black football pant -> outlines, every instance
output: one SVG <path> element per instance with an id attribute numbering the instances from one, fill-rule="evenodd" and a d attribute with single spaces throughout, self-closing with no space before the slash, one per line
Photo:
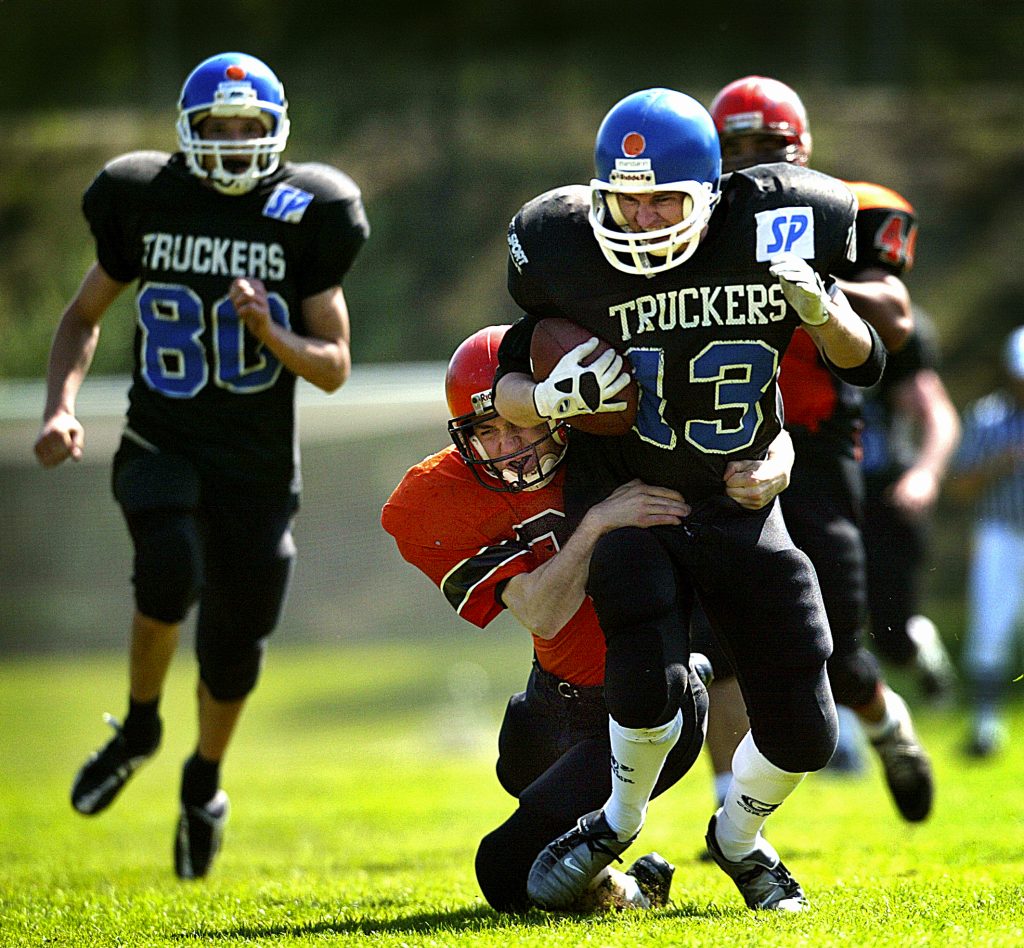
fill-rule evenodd
<path id="1" fill-rule="evenodd" d="M 610 713 L 623 727 L 651 727 L 672 719 L 663 669 L 689 650 L 689 620 L 697 595 L 720 644 L 736 671 L 747 706 L 753 737 L 760 751 L 778 768 L 799 774 L 825 767 L 836 745 L 836 713 L 824 665 L 831 652 L 831 639 L 818 585 L 808 558 L 793 545 L 776 504 L 752 514 L 722 496 L 698 506 L 682 526 L 620 529 L 603 536 L 592 555 L 588 586 L 607 640 L 605 696 Z"/>
<path id="2" fill-rule="evenodd" d="M 883 493 L 884 485 L 880 484 L 876 489 L 869 488 L 865 502 L 863 536 L 866 553 L 868 603 L 872 641 L 875 649 L 885 659 L 901 667 L 912 662 L 916 655 L 916 647 L 907 634 L 907 624 L 910 618 L 920 612 L 922 568 L 927 554 L 931 526 L 930 519 L 912 518 L 886 501 Z"/>
<path id="3" fill-rule="evenodd" d="M 611 794 L 609 722 L 601 687 L 585 688 L 562 682 L 535 665 L 524 692 L 515 695 L 509 700 L 499 737 L 498 778 L 504 788 L 520 801 L 517 810 L 501 825 L 482 839 L 476 857 L 476 874 L 485 898 L 497 911 L 524 912 L 530 907 L 526 887 L 529 870 L 538 853 L 553 839 L 572 828 L 580 816 L 602 807 Z M 671 671 L 672 691 L 683 709 L 684 729 L 666 761 L 654 791 L 656 797 L 674 784 L 690 769 L 701 751 L 708 699 L 702 682 L 685 668 L 675 665 Z"/>
<path id="4" fill-rule="evenodd" d="M 288 490 L 267 491 L 225 482 L 200 471 L 184 456 L 146 450 L 125 438 L 114 459 L 113 493 L 121 506 L 134 544 L 133 579 L 137 609 L 145 616 L 167 623 L 180 623 L 196 600 L 199 604 L 195 645 L 201 678 L 215 699 L 229 701 L 242 699 L 255 687 L 261 668 L 265 638 L 274 630 L 283 608 L 296 552 L 291 530 L 298 499 Z"/>
<path id="5" fill-rule="evenodd" d="M 805 456 L 802 461 L 798 447 L 790 485 L 778 498 L 788 530 L 796 546 L 807 554 L 816 571 L 832 637 L 833 653 L 827 665 L 835 702 L 853 708 L 863 707 L 873 699 L 879 688 L 881 676 L 877 658 L 863 645 L 867 611 L 867 587 L 864 545 L 860 531 L 863 481 L 858 462 L 854 458 Z"/>

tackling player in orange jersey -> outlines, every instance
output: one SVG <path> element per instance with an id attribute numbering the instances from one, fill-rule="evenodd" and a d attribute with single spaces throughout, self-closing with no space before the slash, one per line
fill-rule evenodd
<path id="1" fill-rule="evenodd" d="M 550 421 L 529 429 L 511 424 L 494 411 L 490 392 L 505 326 L 482 328 L 463 342 L 450 360 L 445 389 L 452 417 L 448 427 L 455 443 L 411 468 L 383 507 L 382 525 L 395 539 L 403 557 L 433 580 L 460 616 L 482 628 L 507 607 L 531 634 L 535 659 L 525 691 L 510 698 L 499 738 L 498 779 L 519 804 L 513 815 L 481 840 L 476 859 L 477 877 L 487 901 L 499 911 L 520 912 L 528 909 L 527 876 L 533 861 L 548 842 L 573 826 L 579 814 L 600 806 L 610 793 L 608 713 L 603 699 L 605 640 L 584 588 L 593 546 L 601 535 L 624 524 L 643 528 L 678 523 L 691 509 L 678 492 L 633 481 L 590 510 L 574 533 L 568 536 L 562 498 L 563 466 L 569 433 L 564 425 Z M 624 874 L 610 868 L 602 872 L 571 908 L 580 911 L 599 905 L 661 905 L 666 900 L 673 867 L 656 854 L 647 854 Z M 677 695 L 691 706 L 687 719 L 693 722 L 669 755 L 654 793 L 662 793 L 690 769 L 702 746 L 706 695 L 701 677 L 680 664 Z M 734 462 L 726 487 L 741 504 L 762 506 L 786 486 L 792 458 L 787 437 L 782 437 L 768 461 Z"/>

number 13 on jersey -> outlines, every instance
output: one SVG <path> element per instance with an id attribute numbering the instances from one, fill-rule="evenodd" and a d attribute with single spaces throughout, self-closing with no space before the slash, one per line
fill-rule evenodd
<path id="1" fill-rule="evenodd" d="M 684 438 L 704 453 L 730 454 L 753 444 L 763 419 L 759 401 L 776 376 L 779 364 L 779 353 L 765 342 L 717 340 L 710 343 L 689 362 L 688 383 L 714 386 L 714 414 L 711 418 L 686 420 Z M 664 419 L 665 400 L 663 396 L 665 369 L 665 351 L 660 348 L 636 348 L 627 350 L 641 391 L 635 428 L 644 441 L 667 450 L 675 449 L 678 434 Z"/>

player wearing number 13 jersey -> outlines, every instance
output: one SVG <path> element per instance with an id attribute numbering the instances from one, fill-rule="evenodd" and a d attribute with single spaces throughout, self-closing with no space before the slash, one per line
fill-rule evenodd
<path id="1" fill-rule="evenodd" d="M 511 334 L 503 348 L 503 367 L 527 367 L 531 328 L 539 317 L 561 315 L 580 323 L 628 354 L 642 391 L 635 429 L 621 438 L 581 437 L 580 455 L 598 454 L 615 475 L 638 475 L 681 490 L 690 502 L 703 501 L 722 492 L 721 471 L 729 459 L 761 452 L 780 430 L 777 377 L 783 353 L 800 321 L 767 267 L 782 252 L 799 253 L 824 274 L 847 260 L 856 206 L 848 187 L 825 175 L 787 165 L 772 165 L 725 177 L 699 250 L 682 265 L 639 275 L 611 268 L 590 227 L 591 190 L 575 185 L 543 194 L 523 207 L 510 226 L 509 290 L 528 316 Z"/>
<path id="2" fill-rule="evenodd" d="M 113 463 L 113 490 L 133 538 L 135 611 L 132 625 L 127 716 L 106 745 L 85 761 L 72 786 L 71 803 L 83 815 L 107 809 L 138 767 L 156 752 L 161 738 L 160 695 L 181 623 L 197 601 L 196 650 L 199 665 L 197 746 L 182 770 L 179 816 L 174 838 L 174 868 L 182 879 L 205 876 L 219 848 L 228 812 L 228 798 L 220 786 L 220 765 L 247 697 L 258 680 L 265 639 L 278 623 L 296 553 L 291 530 L 300 492 L 293 394 L 298 376 L 328 392 L 339 388 L 350 372 L 348 312 L 340 283 L 369 232 L 359 190 L 347 176 L 328 166 L 279 164 L 289 129 L 283 86 L 266 64 L 243 53 L 223 53 L 203 61 L 186 77 L 179 103 L 179 153 L 140 152 L 122 156 L 107 165 L 85 193 L 83 208 L 96 242 L 96 259 L 63 315 L 51 348 L 44 422 L 34 450 L 46 468 L 83 455 L 84 431 L 75 414 L 76 397 L 97 345 L 101 320 L 116 296 L 136 281 L 134 370 L 124 436 Z"/>
<path id="3" fill-rule="evenodd" d="M 835 709 L 824 668 L 832 645 L 817 582 L 807 557 L 791 543 L 776 503 L 754 512 L 740 507 L 723 491 L 722 470 L 732 458 L 761 456 L 783 424 L 777 389 L 778 366 L 796 327 L 805 326 L 833 367 L 854 384 L 873 384 L 884 366 L 884 348 L 872 329 L 854 313 L 829 276 L 851 253 L 856 203 L 847 186 L 822 174 L 780 163 L 722 178 L 718 136 L 709 113 L 689 96 L 662 88 L 629 95 L 610 110 L 597 133 L 592 186 L 559 189 L 537 197 L 516 214 L 509 231 L 509 290 L 527 315 L 509 331 L 501 347 L 494 407 L 511 422 L 527 425 L 545 417 L 568 418 L 614 402 L 619 380 L 604 382 L 582 362 L 590 350 L 567 352 L 546 381 L 533 382 L 528 359 L 532 327 L 543 317 L 560 316 L 576 321 L 629 354 L 641 390 L 634 429 L 619 438 L 574 433 L 564 489 L 569 523 L 631 478 L 679 491 L 694 510 L 680 525 L 614 530 L 599 539 L 590 560 L 588 585 L 606 641 L 605 700 L 612 718 L 613 792 L 601 811 L 582 815 L 576 829 L 549 844 L 534 863 L 529 889 L 533 901 L 552 908 L 562 905 L 578 884 L 574 867 L 592 874 L 623 852 L 643 826 L 650 790 L 683 723 L 665 675 L 673 654 L 689 648 L 685 633 L 698 595 L 719 640 L 733 661 L 747 704 L 751 728 L 737 752 L 732 785 L 708 828 L 708 849 L 753 909 L 799 910 L 806 906 L 804 894 L 759 830 L 807 772 L 824 767 L 835 747 Z"/>

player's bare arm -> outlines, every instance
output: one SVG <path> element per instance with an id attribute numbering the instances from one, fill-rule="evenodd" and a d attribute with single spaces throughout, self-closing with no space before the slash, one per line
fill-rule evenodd
<path id="1" fill-rule="evenodd" d="M 541 424 L 546 420 L 537 413 L 533 395 L 535 383 L 531 376 L 525 373 L 512 372 L 505 375 L 499 380 L 494 393 L 494 407 L 500 415 L 513 423 L 522 427 L 533 427 Z"/>
<path id="2" fill-rule="evenodd" d="M 863 365 L 872 354 L 873 340 L 865 322 L 857 315 L 841 290 L 837 286 L 827 291 L 820 275 L 803 259 L 792 253 L 779 255 L 770 264 L 769 271 L 778 280 L 787 301 L 800 317 L 803 326 L 823 354 L 839 369 L 853 368 Z"/>
<path id="3" fill-rule="evenodd" d="M 933 369 L 921 369 L 898 386 L 894 392 L 897 409 L 916 419 L 920 432 L 919 452 L 915 463 L 886 490 L 890 502 L 911 515 L 923 515 L 937 502 L 941 483 L 960 438 L 960 425 L 959 416 L 939 375 Z"/>
<path id="4" fill-rule="evenodd" d="M 788 487 L 795 456 L 791 435 L 784 428 L 771 444 L 766 458 L 758 460 L 736 460 L 728 462 L 723 473 L 726 495 L 748 510 L 759 510 L 766 506 L 780 493 Z"/>
<path id="5" fill-rule="evenodd" d="M 855 279 L 837 280 L 837 284 L 843 291 L 855 312 L 870 323 L 878 333 L 889 352 L 896 352 L 903 348 L 913 330 L 914 322 L 908 289 L 900 278 L 878 267 L 868 267 L 858 273 Z"/>
<path id="6" fill-rule="evenodd" d="M 531 633 L 545 639 L 553 638 L 573 616 L 583 602 L 591 554 L 599 538 L 614 529 L 630 526 L 646 528 L 651 526 L 679 524 L 692 510 L 679 493 L 668 488 L 652 486 L 633 480 L 617 488 L 607 499 L 591 508 L 569 540 L 557 554 L 531 572 L 517 575 L 506 585 L 502 598 L 508 608 Z"/>
<path id="7" fill-rule="evenodd" d="M 231 284 L 230 297 L 237 313 L 251 333 L 291 371 L 326 392 L 333 392 L 346 382 L 351 370 L 349 321 L 346 301 L 341 286 L 335 286 L 302 300 L 303 314 L 309 335 L 302 336 L 271 320 L 265 285 L 259 280 L 241 278 Z"/>
<path id="8" fill-rule="evenodd" d="M 111 278 L 97 261 L 86 273 L 78 290 L 65 309 L 52 343 L 47 374 L 47 395 L 42 427 L 35 442 L 34 450 L 39 463 L 45 467 L 54 467 L 69 458 L 80 460 L 84 450 L 84 429 L 75 414 L 77 394 L 87 374 L 96 350 L 100 332 L 100 322 L 104 314 L 126 285 Z"/>

